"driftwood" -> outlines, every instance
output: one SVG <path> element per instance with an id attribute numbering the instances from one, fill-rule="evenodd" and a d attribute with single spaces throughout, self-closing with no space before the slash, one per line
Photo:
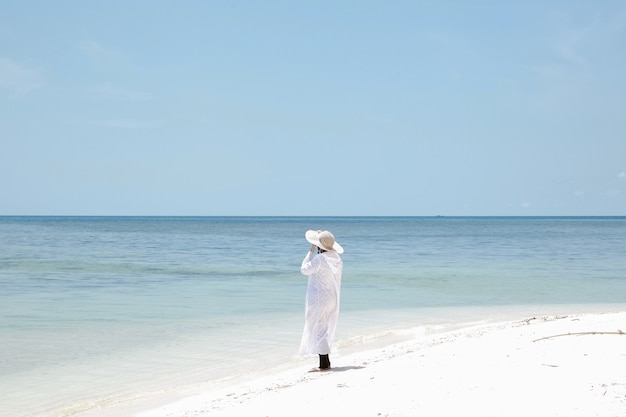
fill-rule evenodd
<path id="1" fill-rule="evenodd" d="M 621 330 L 617 330 L 619 331 L 611 332 L 598 332 L 594 331 L 586 332 L 582 332 L 570 333 L 560 334 L 549 336 L 543 337 L 532 341 L 535 342 L 542 340 L 565 336 L 584 335 L 626 335 L 626 332 L 625 332 Z"/>

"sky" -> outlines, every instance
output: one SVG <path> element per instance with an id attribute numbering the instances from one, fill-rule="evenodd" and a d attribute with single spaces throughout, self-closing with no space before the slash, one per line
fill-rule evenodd
<path id="1" fill-rule="evenodd" d="M 626 0 L 478 1 L 420 0 L 394 1 L 344 0 L 308 2 L 288 1 L 88 1 L 0 1 L 0 215 L 180 215 L 341 216 L 461 216 L 626 215 Z"/>

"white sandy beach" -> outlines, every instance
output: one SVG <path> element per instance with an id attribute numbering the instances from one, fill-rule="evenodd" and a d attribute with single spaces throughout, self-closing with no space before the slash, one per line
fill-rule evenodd
<path id="1" fill-rule="evenodd" d="M 458 415 L 494 416 L 582 416 L 626 416 L 626 333 L 626 312 L 616 313 L 533 317 L 518 321 L 479 326 L 434 335 L 417 337 L 413 340 L 381 349 L 342 356 L 332 355 L 333 370 L 325 372 L 308 372 L 309 368 L 301 368 L 229 387 L 192 396 L 168 405 L 137 413 L 136 417 L 246 416 L 272 417 L 315 416 L 452 416 Z"/>

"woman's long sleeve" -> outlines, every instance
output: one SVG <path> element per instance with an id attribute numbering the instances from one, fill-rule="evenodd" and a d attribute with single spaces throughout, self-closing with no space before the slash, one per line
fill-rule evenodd
<path id="1" fill-rule="evenodd" d="M 301 273 L 308 276 L 316 272 L 319 268 L 319 261 L 316 262 L 317 258 L 315 256 L 313 252 L 309 251 L 302 262 L 301 269 Z"/>

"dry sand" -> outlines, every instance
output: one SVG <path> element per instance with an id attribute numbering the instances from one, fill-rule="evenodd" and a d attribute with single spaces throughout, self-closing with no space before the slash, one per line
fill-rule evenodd
<path id="1" fill-rule="evenodd" d="M 616 313 L 541 317 L 518 321 L 480 326 L 435 335 L 418 337 L 413 340 L 381 349 L 343 356 L 331 356 L 334 369 L 324 372 L 308 372 L 310 368 L 303 368 L 192 396 L 168 405 L 137 413 L 137 417 L 180 417 L 203 416 L 219 417 L 370 416 L 505 416 L 626 417 L 626 333 L 626 312 Z"/>

